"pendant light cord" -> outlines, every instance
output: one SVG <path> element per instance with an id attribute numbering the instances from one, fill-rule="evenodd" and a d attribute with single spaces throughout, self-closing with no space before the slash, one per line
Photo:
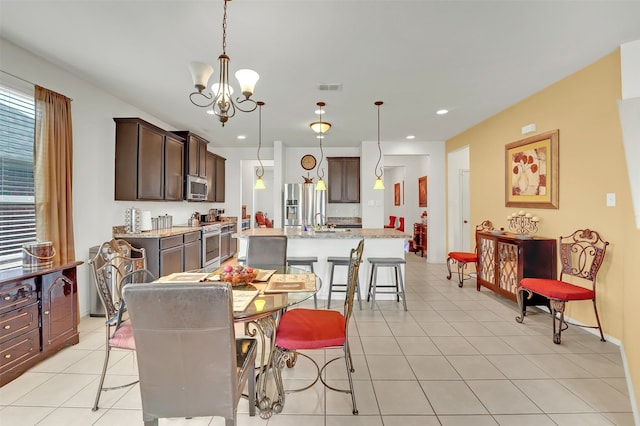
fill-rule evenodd
<path id="1" fill-rule="evenodd" d="M 377 114 L 377 133 L 378 137 L 377 142 L 379 152 L 379 156 L 375 169 L 375 174 L 377 179 L 381 178 L 383 174 L 383 171 L 381 167 L 380 169 L 380 173 L 378 176 L 378 168 L 380 164 L 382 153 L 380 143 L 380 106 L 384 103 L 381 101 L 376 101 L 375 104 L 376 105 L 378 109 Z"/>
<path id="2" fill-rule="evenodd" d="M 260 174 L 256 168 L 256 175 L 258 178 L 262 178 L 264 174 L 264 167 L 260 158 L 261 140 L 261 114 L 262 106 L 266 104 L 262 101 L 258 101 L 257 104 L 259 108 L 259 136 L 258 143 L 257 158 L 260 165 Z M 226 0 L 225 3 L 226 5 Z"/>
<path id="3" fill-rule="evenodd" d="M 321 155 L 320 160 L 318 164 L 317 173 L 319 180 L 322 180 L 324 176 L 324 171 L 320 166 L 322 165 L 323 155 L 323 151 L 322 142 L 324 135 L 322 131 L 323 122 L 322 120 L 323 108 L 325 104 L 324 102 L 318 102 L 317 104 L 320 108 L 320 128 L 321 130 L 319 136 L 321 137 L 319 138 L 320 142 L 319 144 Z"/>

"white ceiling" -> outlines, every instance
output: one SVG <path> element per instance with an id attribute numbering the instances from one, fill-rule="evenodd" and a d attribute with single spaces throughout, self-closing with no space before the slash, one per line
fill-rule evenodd
<path id="1" fill-rule="evenodd" d="M 614 51 L 622 43 L 640 39 L 640 1 L 476 1 L 254 0 L 234 0 L 228 4 L 227 54 L 231 57 L 231 75 L 239 68 L 251 68 L 261 73 L 254 98 L 267 102 L 263 110 L 262 141 L 267 146 L 277 139 L 290 146 L 315 146 L 319 143 L 307 125 L 315 119 L 316 101 L 327 102 L 324 119 L 334 124 L 323 143 L 324 146 L 359 146 L 361 141 L 377 139 L 377 115 L 374 101 L 381 100 L 381 141 L 402 141 L 411 133 L 420 141 L 440 141 L 448 139 L 556 81 Z M 177 128 L 191 130 L 211 140 L 215 146 L 256 146 L 258 123 L 257 113 L 238 113 L 224 128 L 203 110 L 192 105 L 187 97 L 193 88 L 187 65 L 192 60 L 210 62 L 217 69 L 217 58 L 222 50 L 222 0 L 194 1 L 181 0 L 67 1 L 0 0 L 0 36 L 46 59 Z M 320 92 L 317 87 L 321 83 L 342 83 L 341 92 Z M 452 111 L 446 116 L 437 116 L 434 112 L 443 107 Z M 249 136 L 244 142 L 235 140 L 240 133 Z M 518 128 L 529 123 L 513 123 Z"/>

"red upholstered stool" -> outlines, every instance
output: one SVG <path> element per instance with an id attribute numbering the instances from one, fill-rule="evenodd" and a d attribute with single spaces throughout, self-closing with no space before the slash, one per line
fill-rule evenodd
<path id="1" fill-rule="evenodd" d="M 352 249 L 349 258 L 348 282 L 343 312 L 328 310 L 305 309 L 301 308 L 288 310 L 282 316 L 275 333 L 275 342 L 276 358 L 282 366 L 285 362 L 290 367 L 294 365 L 298 355 L 303 356 L 314 364 L 317 370 L 317 376 L 311 384 L 303 388 L 288 391 L 300 391 L 310 388 L 319 380 L 328 388 L 332 390 L 351 394 L 353 414 L 358 413 L 354 391 L 352 376 L 354 369 L 349 345 L 348 332 L 348 323 L 352 312 L 355 293 L 358 281 L 358 272 L 361 261 L 364 244 L 362 239 L 356 249 Z M 330 386 L 323 377 L 325 368 L 332 362 L 342 358 L 345 360 L 349 384 L 349 389 L 340 389 Z M 343 355 L 332 359 L 326 362 L 321 369 L 314 360 L 298 350 L 326 349 L 324 348 L 343 348 Z M 282 380 L 279 374 L 279 370 L 275 368 L 276 382 L 282 384 Z"/>
<path id="2" fill-rule="evenodd" d="M 557 344 L 561 344 L 561 332 L 569 326 L 564 318 L 565 302 L 583 300 L 592 300 L 597 326 L 582 326 L 589 328 L 596 328 L 600 331 L 601 341 L 605 341 L 597 310 L 596 299 L 596 279 L 597 273 L 604 259 L 606 247 L 609 243 L 601 239 L 598 233 L 588 229 L 576 231 L 568 237 L 560 237 L 560 258 L 562 269 L 559 280 L 535 278 L 525 278 L 520 281 L 516 294 L 521 312 L 520 316 L 516 317 L 517 322 L 522 323 L 527 312 L 522 294 L 526 292 L 530 299 L 534 293 L 549 298 L 553 325 L 553 341 Z M 578 279 L 573 282 L 588 282 L 589 286 L 585 287 L 564 281 L 563 276 L 570 276 Z"/>
<path id="3" fill-rule="evenodd" d="M 476 247 L 474 252 L 449 252 L 447 259 L 447 268 L 448 272 L 447 279 L 450 280 L 452 276 L 451 268 L 451 264 L 456 263 L 459 283 L 458 286 L 463 288 L 463 281 L 469 277 L 467 274 L 465 277 L 464 271 L 467 267 L 468 262 L 476 264 L 476 271 L 477 269 L 478 260 L 477 251 L 477 232 L 482 231 L 489 231 L 494 229 L 491 221 L 486 220 L 476 227 Z"/>

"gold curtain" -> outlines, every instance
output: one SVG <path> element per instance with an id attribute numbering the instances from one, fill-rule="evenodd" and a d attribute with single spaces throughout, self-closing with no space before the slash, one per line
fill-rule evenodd
<path id="1" fill-rule="evenodd" d="M 71 106 L 71 99 L 57 93 L 36 85 L 35 90 L 36 110 L 34 160 L 36 232 L 39 241 L 52 241 L 56 251 L 55 262 L 66 263 L 75 260 L 72 199 L 72 172 L 73 164 Z"/>

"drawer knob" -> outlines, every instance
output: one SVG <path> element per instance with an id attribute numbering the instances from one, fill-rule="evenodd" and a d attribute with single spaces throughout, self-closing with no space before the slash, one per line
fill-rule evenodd
<path id="1" fill-rule="evenodd" d="M 4 328 L 5 330 L 9 330 L 11 327 L 11 325 L 5 325 Z"/>
<path id="2" fill-rule="evenodd" d="M 5 354 L 4 358 L 6 359 L 10 359 L 12 355 L 10 354 Z"/>
<path id="3" fill-rule="evenodd" d="M 11 296 L 7 295 L 4 297 L 4 300 L 8 301 L 11 300 Z"/>

